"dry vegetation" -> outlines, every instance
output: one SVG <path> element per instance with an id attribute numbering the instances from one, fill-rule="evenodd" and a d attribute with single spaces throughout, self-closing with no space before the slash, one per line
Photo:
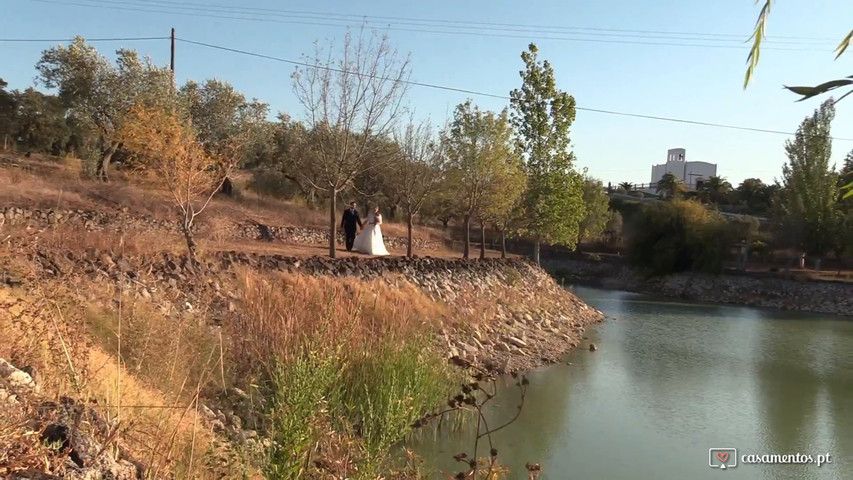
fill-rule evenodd
<path id="1" fill-rule="evenodd" d="M 384 464 L 388 447 L 406 435 L 413 420 L 445 399 L 455 375 L 427 346 L 429 332 L 446 318 L 447 309 L 404 281 L 361 281 L 242 271 L 233 286 L 242 316 L 221 328 L 208 325 L 212 302 L 199 297 L 191 312 L 173 309 L 125 290 L 110 279 L 77 277 L 72 283 L 41 278 L 20 255 L 15 256 L 4 250 L 3 270 L 13 270 L 26 277 L 27 290 L 0 288 L 1 358 L 36 369 L 41 392 L 24 403 L 21 410 L 4 414 L 0 429 L 0 447 L 4 452 L 7 472 L 28 469 L 59 474 L 67 455 L 45 448 L 32 424 L 37 403 L 67 396 L 94 408 L 110 428 L 104 431 L 93 428 L 85 431 L 108 447 L 108 454 L 134 459 L 147 466 L 149 478 L 229 478 L 265 476 L 275 478 L 327 478 L 368 468 L 375 473 L 392 466 Z M 272 450 L 262 449 L 259 443 L 237 444 L 228 434 L 214 431 L 202 405 L 219 406 L 224 393 L 237 386 L 249 394 L 249 405 L 238 411 L 244 427 L 273 437 Z M 292 472 L 291 460 L 312 459 L 311 468 Z M 303 361 L 309 353 L 327 369 Z M 124 247 L 141 253 L 135 242 L 125 242 Z M 298 432 L 298 439 L 280 436 L 280 432 Z M 95 237 L 65 237 L 69 241 L 91 240 Z M 60 240 L 43 237 L 43 247 Z M 355 424 L 366 433 L 353 435 Z M 302 412 L 294 418 L 280 412 Z M 311 400 L 296 404 L 294 398 Z M 301 457 L 289 449 L 298 447 Z"/>
<path id="2" fill-rule="evenodd" d="M 78 159 L 33 155 L 27 158 L 9 155 L 0 155 L 0 184 L 12 186 L 0 190 L 0 205 L 33 208 L 106 211 L 115 212 L 127 207 L 129 215 L 149 217 L 159 220 L 175 220 L 173 202 L 166 191 L 158 187 L 155 182 L 135 174 L 132 179 L 115 174 L 112 184 L 89 180 Z M 204 224 L 254 222 L 271 225 L 328 228 L 328 212 L 309 208 L 298 202 L 291 202 L 262 197 L 252 192 L 243 190 L 238 198 L 216 197 L 199 221 Z M 415 226 L 414 238 L 431 239 L 443 239 L 445 234 L 438 229 L 422 226 Z M 406 235 L 406 223 L 385 223 L 382 230 L 386 235 L 402 237 Z M 244 175 L 238 175 L 233 179 L 237 185 L 245 184 Z"/>
<path id="3" fill-rule="evenodd" d="M 0 449 L 10 456 L 4 468 L 21 470 L 26 467 L 49 473 L 61 473 L 64 454 L 39 447 L 39 432 L 32 430 L 32 421 L 46 422 L 37 407 L 40 402 L 68 397 L 95 410 L 95 417 L 108 426 L 106 430 L 97 428 L 97 422 L 79 424 L 78 428 L 103 443 L 105 454 L 132 458 L 146 465 L 151 478 L 162 478 L 171 472 L 185 478 L 236 478 L 240 477 L 235 461 L 223 466 L 215 458 L 234 453 L 218 447 L 210 428 L 203 427 L 199 414 L 199 399 L 202 388 L 218 379 L 221 343 L 207 327 L 195 320 L 172 319 L 141 301 L 122 294 L 112 283 L 100 281 L 68 285 L 63 282 L 41 280 L 30 274 L 27 291 L 0 289 L 4 313 L 0 315 L 0 329 L 3 333 L 0 358 L 10 359 L 13 364 L 31 366 L 37 373 L 39 396 L 23 399 L 24 413 L 11 411 L 0 427 Z"/>

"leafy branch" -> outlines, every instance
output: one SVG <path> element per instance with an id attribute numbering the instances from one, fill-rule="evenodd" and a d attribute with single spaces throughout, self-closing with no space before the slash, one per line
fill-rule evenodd
<path id="1" fill-rule="evenodd" d="M 764 4 L 761 9 L 752 34 L 748 40 L 753 42 L 747 60 L 748 65 L 744 81 L 744 89 L 747 87 L 753 76 L 759 61 L 761 43 L 766 35 L 766 27 L 773 0 L 764 0 Z M 821 95 L 842 87 L 853 87 L 853 74 L 844 78 L 828 81 L 815 86 L 791 86 L 783 85 L 784 88 L 800 96 L 797 101 L 801 101 Z M 853 40 L 853 29 L 841 41 L 834 51 L 836 60 L 847 50 Z M 835 100 L 836 104 L 844 98 L 853 92 L 853 88 Z M 757 5 L 760 0 L 754 0 Z"/>

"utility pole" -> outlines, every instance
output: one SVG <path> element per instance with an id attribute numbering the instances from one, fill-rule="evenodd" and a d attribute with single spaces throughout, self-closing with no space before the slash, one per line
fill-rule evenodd
<path id="1" fill-rule="evenodd" d="M 175 64 L 175 45 L 176 39 L 175 34 L 175 30 L 174 26 L 171 30 L 171 35 L 170 39 L 171 43 L 170 60 L 170 68 L 174 78 Z"/>
<path id="2" fill-rule="evenodd" d="M 172 84 L 171 85 L 171 93 L 174 94 L 176 89 L 175 66 L 175 45 L 176 41 L 175 34 L 175 28 L 173 27 L 171 28 L 170 43 L 170 67 Z"/>

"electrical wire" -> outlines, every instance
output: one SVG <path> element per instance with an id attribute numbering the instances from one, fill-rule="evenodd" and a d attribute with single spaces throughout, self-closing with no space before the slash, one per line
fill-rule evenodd
<path id="1" fill-rule="evenodd" d="M 611 32 L 640 34 L 647 35 L 684 35 L 722 38 L 726 41 L 743 41 L 743 36 L 736 34 L 711 33 L 703 32 L 679 32 L 655 30 L 618 29 L 595 27 L 582 27 L 558 25 L 544 25 L 437 19 L 410 17 L 368 15 L 358 14 L 343 14 L 339 13 L 252 7 L 218 4 L 207 4 L 188 2 L 178 2 L 162 0 L 136 0 L 132 2 L 112 0 L 84 0 L 91 3 L 140 4 L 159 6 L 164 6 L 168 8 L 218 10 L 227 13 L 262 14 L 266 15 L 273 14 L 297 18 L 312 18 L 329 19 L 335 17 L 351 20 L 368 20 L 373 19 L 385 21 L 405 22 L 410 25 L 443 26 L 471 28 L 503 29 L 507 28 L 512 29 L 523 28 L 528 29 L 566 31 Z M 777 36 L 764 39 L 768 42 L 775 42 L 779 39 L 820 41 L 836 43 L 836 38 L 825 37 Z"/>
<path id="2" fill-rule="evenodd" d="M 167 36 L 154 36 L 150 37 L 125 37 L 103 38 L 85 38 L 86 42 L 102 42 L 125 41 L 139 41 L 162 40 L 168 40 L 171 38 Z M 73 38 L 58 38 L 48 39 L 44 38 L 40 39 L 14 38 L 0 38 L 0 42 L 19 43 L 40 43 L 63 42 L 68 42 L 73 41 Z"/>
<path id="3" fill-rule="evenodd" d="M 795 133 L 777 130 L 723 124 L 711 122 L 682 119 L 654 115 L 623 112 L 611 110 L 576 106 L 576 110 L 604 114 L 661 121 L 735 130 L 793 136 Z M 323 65 L 316 65 L 300 61 L 286 59 L 269 55 L 228 47 L 186 39 L 180 37 L 175 40 L 188 44 L 260 58 L 303 67 L 322 69 L 344 74 L 343 70 Z M 510 100 L 509 96 L 496 94 L 461 88 L 422 82 L 400 80 L 400 82 L 410 85 L 497 99 Z M 853 141 L 853 138 L 846 138 L 832 137 L 837 141 Z M 394 79 L 378 77 L 382 80 L 394 80 Z"/>
<path id="4" fill-rule="evenodd" d="M 34 2 L 70 6 L 77 6 L 113 10 L 188 16 L 282 24 L 291 24 L 345 28 L 354 27 L 367 24 L 378 24 L 379 22 L 367 20 L 367 16 L 354 24 L 355 20 L 330 20 L 344 23 L 273 19 L 270 14 L 250 13 L 242 13 L 250 17 L 218 14 L 208 8 L 202 9 L 195 7 L 154 5 L 137 1 L 83 0 L 73 2 L 52 0 L 30 0 Z M 593 43 L 705 48 L 715 48 L 748 50 L 748 46 L 742 43 L 733 45 L 693 43 L 677 43 L 661 41 L 646 41 L 556 36 L 551 33 L 558 33 L 562 35 L 581 35 L 592 36 L 613 34 L 570 32 L 538 32 L 538 39 L 574 42 Z M 482 37 L 516 38 L 528 40 L 537 39 L 536 35 L 523 35 L 502 33 L 416 28 L 401 28 L 390 24 L 383 24 L 383 28 L 392 31 Z M 662 38 L 669 40 L 700 41 L 737 41 L 729 39 L 725 40 L 716 39 L 638 36 L 628 36 L 633 38 L 644 39 Z M 768 46 L 764 49 L 771 50 L 813 52 L 827 51 L 827 48 L 793 48 Z M 162 10 L 156 8 L 170 8 L 174 10 Z M 191 11 L 177 11 L 173 9 L 182 9 Z M 92 3 L 78 3 L 81 1 L 87 1 Z M 831 50 L 831 45 L 827 43 L 827 47 Z M 114 5 L 131 5 L 129 6 L 112 6 Z"/>

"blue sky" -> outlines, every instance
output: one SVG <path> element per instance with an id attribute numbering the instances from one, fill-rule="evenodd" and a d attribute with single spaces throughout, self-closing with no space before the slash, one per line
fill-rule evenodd
<path id="1" fill-rule="evenodd" d="M 345 27 L 297 24 L 289 22 L 333 23 L 322 19 L 294 19 L 294 12 L 320 12 L 369 17 L 376 27 L 385 28 L 400 51 L 411 53 L 413 80 L 503 95 L 519 85 L 520 54 L 531 41 L 540 47 L 540 56 L 553 63 L 559 87 L 574 95 L 579 107 L 600 109 L 793 132 L 801 120 L 818 106 L 820 99 L 794 103 L 796 97 L 781 88 L 782 84 L 807 85 L 851 74 L 853 51 L 833 62 L 832 50 L 852 26 L 853 3 L 848 0 L 821 0 L 776 2 L 756 78 L 745 92 L 742 83 L 748 47 L 736 41 L 748 38 L 758 11 L 752 0 L 661 0 L 529 1 L 519 8 L 519 2 L 433 0 L 429 2 L 319 0 L 286 4 L 269 0 L 194 0 L 187 2 L 164 0 L 19 0 L 13 8 L 6 7 L 1 38 L 38 38 L 167 36 L 173 26 L 179 37 L 294 60 L 312 50 L 315 39 L 342 37 Z M 748 176 L 770 181 L 781 174 L 786 136 L 666 122 L 580 111 L 571 132 L 579 165 L 605 181 L 649 182 L 651 165 L 664 162 L 667 148 L 686 147 L 688 159 L 718 163 L 718 172 L 735 184 Z M 215 77 L 229 81 L 248 96 L 268 102 L 274 111 L 284 111 L 299 119 L 302 113 L 290 86 L 291 65 L 178 42 L 176 57 L 177 81 Z M 33 83 L 35 62 L 49 43 L 0 43 L 0 75 L 14 88 L 25 88 Z M 420 115 L 430 115 L 438 124 L 466 95 L 412 86 L 409 101 Z M 156 41 L 95 44 L 109 57 L 118 46 L 135 48 L 162 64 L 169 64 L 169 41 Z M 853 95 L 840 104 L 832 132 L 838 137 L 853 138 Z M 221 11 L 222 6 L 280 10 L 250 17 Z M 451 20 L 461 22 L 454 31 L 466 34 L 434 33 L 448 28 L 424 26 L 424 20 Z M 481 108 L 499 110 L 508 103 L 499 99 L 471 96 Z M 833 158 L 839 163 L 853 147 L 853 141 L 835 141 Z M 515 31 L 475 30 L 470 22 L 510 24 Z M 635 31 L 713 33 L 705 40 Z M 609 30 L 575 30 L 549 35 L 546 26 Z M 729 45 L 735 48 L 640 44 L 636 42 L 703 45 Z M 193 5 L 220 6 L 219 14 Z M 203 13 L 252 19 L 202 17 Z M 415 19 L 376 20 L 378 16 Z M 350 25 L 358 25 L 359 19 L 348 16 Z M 565 40 L 555 36 L 593 41 Z"/>

